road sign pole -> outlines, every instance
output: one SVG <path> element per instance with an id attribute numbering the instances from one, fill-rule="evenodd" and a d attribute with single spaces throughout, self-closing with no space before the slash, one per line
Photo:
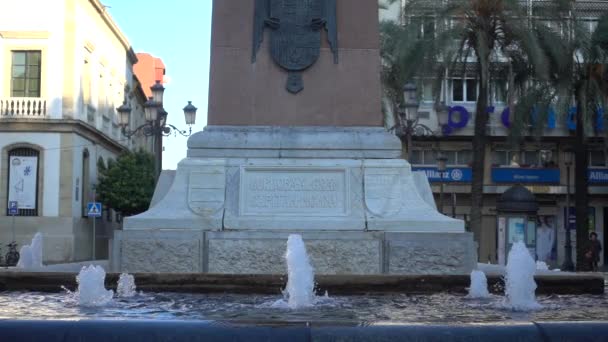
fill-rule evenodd
<path id="1" fill-rule="evenodd" d="M 15 241 L 15 215 L 12 215 L 12 241 Z"/>
<path id="2" fill-rule="evenodd" d="M 96 254 L 96 248 L 95 244 L 96 238 L 96 216 L 94 216 L 93 219 L 93 234 L 92 239 L 93 243 L 92 248 L 92 260 L 95 260 Z M 96 203 L 96 188 L 94 184 L 93 187 L 93 203 Z"/>

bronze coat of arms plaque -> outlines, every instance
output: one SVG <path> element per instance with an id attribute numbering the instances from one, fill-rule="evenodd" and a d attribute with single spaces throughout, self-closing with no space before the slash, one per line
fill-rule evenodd
<path id="1" fill-rule="evenodd" d="M 320 55 L 321 37 L 321 30 L 326 29 L 329 44 L 334 55 L 334 63 L 338 63 L 337 31 L 336 0 L 255 0 L 255 11 L 253 37 L 252 63 L 256 61 L 256 57 L 264 36 L 265 27 L 271 28 L 270 43 L 270 51 L 274 61 L 289 73 L 286 88 L 290 92 L 296 94 L 304 88 L 301 72 L 313 65 L 318 59 Z"/>

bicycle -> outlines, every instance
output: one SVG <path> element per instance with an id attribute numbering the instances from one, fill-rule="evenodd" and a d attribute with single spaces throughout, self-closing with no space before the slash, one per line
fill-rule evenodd
<path id="1" fill-rule="evenodd" d="M 9 250 L 6 254 L 5 258 L 6 262 L 5 261 L 5 266 L 9 267 L 10 266 L 16 266 L 19 260 L 20 256 L 19 252 L 17 250 L 17 243 L 14 241 L 7 245 L 8 248 L 9 246 Z"/>

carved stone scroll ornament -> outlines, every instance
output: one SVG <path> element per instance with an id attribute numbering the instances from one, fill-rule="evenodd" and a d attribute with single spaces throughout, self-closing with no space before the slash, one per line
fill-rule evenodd
<path id="1" fill-rule="evenodd" d="M 304 87 L 301 72 L 313 65 L 319 57 L 321 41 L 321 29 L 325 29 L 330 47 L 334 55 L 334 63 L 338 64 L 338 44 L 337 33 L 336 0 L 255 0 L 255 11 L 253 37 L 252 63 L 256 62 L 256 57 L 264 37 L 264 31 L 267 26 L 271 29 L 270 42 L 270 51 L 274 61 L 288 72 L 288 77 L 286 89 L 293 94 L 300 92 Z"/>

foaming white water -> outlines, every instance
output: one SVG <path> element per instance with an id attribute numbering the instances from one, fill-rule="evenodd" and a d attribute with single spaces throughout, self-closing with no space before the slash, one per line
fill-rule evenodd
<path id="1" fill-rule="evenodd" d="M 536 270 L 536 264 L 529 251 L 522 241 L 514 243 L 509 253 L 506 269 L 505 284 L 505 293 L 506 297 L 505 306 L 516 311 L 529 311 L 541 309 L 543 307 L 536 301 L 535 292 L 537 286 L 534 277 Z"/>
<path id="2" fill-rule="evenodd" d="M 104 284 L 106 274 L 103 267 L 91 265 L 87 267 L 83 267 L 76 278 L 78 284 L 78 288 L 76 294 L 79 305 L 89 307 L 102 306 L 107 304 L 112 300 L 114 293 L 112 290 L 106 290 Z"/>
<path id="3" fill-rule="evenodd" d="M 19 253 L 21 255 L 17 264 L 17 268 L 26 269 L 37 269 L 43 267 L 42 260 L 42 249 L 43 243 L 42 234 L 39 232 L 34 235 L 34 236 L 30 245 L 26 245 L 22 246 Z"/>
<path id="4" fill-rule="evenodd" d="M 539 271 L 549 271 L 549 267 L 548 266 L 545 262 L 541 261 L 536 261 L 536 269 Z"/>
<path id="5" fill-rule="evenodd" d="M 136 293 L 136 287 L 133 275 L 128 274 L 123 272 L 119 277 L 117 285 L 117 297 L 133 297 Z"/>
<path id="6" fill-rule="evenodd" d="M 286 257 L 288 272 L 288 281 L 285 291 L 286 293 L 288 306 L 292 309 L 297 309 L 305 307 L 309 307 L 313 305 L 314 296 L 314 270 L 310 263 L 309 257 L 306 251 L 306 248 L 301 235 L 293 234 L 288 237 L 287 246 Z"/>
<path id="7" fill-rule="evenodd" d="M 468 297 L 471 298 L 487 298 L 491 296 L 488 290 L 487 279 L 486 275 L 483 271 L 473 270 L 470 275 L 471 282 Z"/>

